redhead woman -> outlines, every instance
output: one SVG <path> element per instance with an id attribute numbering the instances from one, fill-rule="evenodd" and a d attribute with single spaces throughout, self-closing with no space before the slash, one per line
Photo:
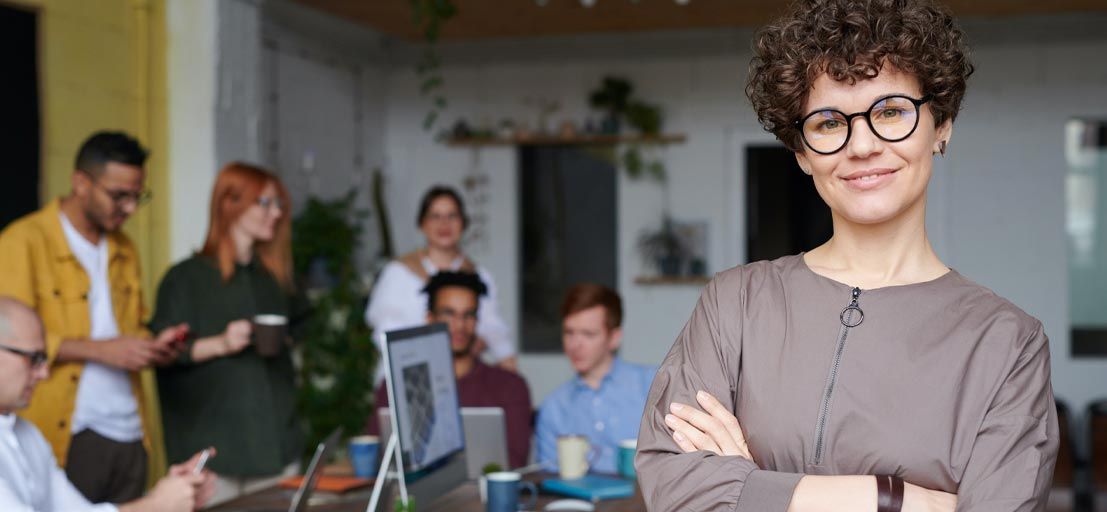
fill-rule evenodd
<path id="1" fill-rule="evenodd" d="M 1048 341 L 1039 320 L 944 264 L 932 248 L 925 229 L 926 193 L 934 159 L 954 150 L 953 127 L 971 70 L 963 34 L 946 11 L 925 0 L 808 0 L 795 3 L 788 14 L 759 31 L 747 91 L 760 121 L 790 149 L 833 214 L 833 236 L 824 244 L 802 254 L 742 265 L 714 276 L 655 377 L 642 421 L 636 466 L 647 503 L 655 510 L 820 511 L 1043 511 L 1057 451 L 1058 427 L 1051 385 Z"/>
<path id="2" fill-rule="evenodd" d="M 288 349 L 264 356 L 251 344 L 252 318 L 260 314 L 290 317 L 293 287 L 291 265 L 289 197 L 279 179 L 269 171 L 240 162 L 224 166 L 216 180 L 211 200 L 209 229 L 202 251 L 170 268 L 159 286 L 153 327 L 186 322 L 193 330 L 175 364 L 157 371 L 167 450 L 172 460 L 179 460 L 207 446 L 215 446 L 220 454 L 208 464 L 219 475 L 213 504 L 270 484 L 278 477 L 295 470 L 301 447 L 300 428 L 294 413 L 294 371 Z"/>

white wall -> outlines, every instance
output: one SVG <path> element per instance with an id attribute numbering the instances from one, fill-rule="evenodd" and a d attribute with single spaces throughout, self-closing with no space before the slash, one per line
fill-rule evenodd
<path id="1" fill-rule="evenodd" d="M 1063 140 L 1064 122 L 1073 117 L 1107 118 L 1107 66 L 1102 65 L 1107 51 L 1107 20 L 1102 16 L 1087 16 L 1070 24 L 1049 19 L 1030 26 L 983 24 L 969 35 L 981 41 L 974 49 L 979 72 L 973 77 L 962 117 L 956 122 L 948 163 L 948 240 L 947 261 L 964 274 L 988 286 L 1041 320 L 1050 338 L 1055 394 L 1079 412 L 1089 400 L 1107 397 L 1107 360 L 1074 360 L 1069 351 L 1069 295 L 1065 225 L 1064 179 L 1066 171 Z"/>
<path id="2" fill-rule="evenodd" d="M 359 190 L 356 208 L 370 210 L 371 172 L 384 166 L 384 85 L 387 69 L 384 38 L 353 24 L 286 1 L 273 1 L 265 4 L 262 14 L 260 96 L 266 99 L 260 116 L 261 161 L 278 173 L 292 193 L 294 210 L 298 211 L 309 197 L 332 199 L 342 196 L 354 186 Z M 362 270 L 372 269 L 379 241 L 376 219 L 367 219 L 362 237 L 365 249 L 359 255 Z"/>
<path id="3" fill-rule="evenodd" d="M 742 155 L 735 139 L 770 141 L 755 124 L 737 85 L 742 58 L 737 55 L 712 55 L 732 42 L 731 33 L 710 32 L 632 38 L 642 43 L 638 51 L 655 56 L 658 49 L 671 55 L 655 58 L 637 57 L 603 37 L 557 41 L 588 52 L 589 58 L 565 57 L 566 47 L 545 41 L 506 45 L 480 44 L 446 49 L 446 62 L 457 63 L 445 68 L 450 109 L 446 119 L 451 123 L 456 117 L 493 122 L 506 117 L 536 123 L 537 113 L 522 102 L 527 97 L 561 99 L 562 110 L 550 118 L 554 126 L 563 119 L 582 120 L 588 115 L 587 96 L 605 74 L 625 75 L 635 83 L 641 96 L 661 104 L 666 114 L 666 131 L 688 133 L 688 142 L 662 150 L 669 169 L 671 210 L 679 219 L 710 221 L 709 268 L 719 270 L 732 266 L 743 251 L 738 246 L 738 159 Z M 482 244 L 467 247 L 473 257 L 490 268 L 498 281 L 505 318 L 513 328 L 518 323 L 516 152 L 514 148 L 454 149 L 434 142 L 420 125 L 426 104 L 418 95 L 416 78 L 408 69 L 398 68 L 389 80 L 386 142 L 399 250 L 415 249 L 422 240 L 412 226 L 419 196 L 432 183 L 450 183 L 463 190 L 463 176 L 475 167 L 489 176 L 492 190 L 487 208 L 491 237 Z M 624 297 L 627 316 L 622 354 L 627 360 L 656 364 L 663 356 L 697 300 L 699 289 L 695 286 L 642 287 L 632 282 L 643 272 L 635 245 L 639 233 L 660 223 L 664 190 L 656 183 L 633 181 L 619 172 L 619 287 Z M 538 400 L 572 375 L 566 360 L 560 355 L 522 355 L 521 366 Z M 528 57 L 524 61 L 502 53 L 517 51 Z M 590 45 L 603 45 L 597 51 L 588 51 Z"/>
<path id="4" fill-rule="evenodd" d="M 168 157 L 170 217 L 170 259 L 175 262 L 185 258 L 202 244 L 207 225 L 207 202 L 214 178 L 215 161 L 215 87 L 218 57 L 217 50 L 218 7 L 215 0 L 197 0 L 186 2 L 167 2 L 168 50 Z"/>
<path id="5" fill-rule="evenodd" d="M 1062 125 L 1070 116 L 1107 117 L 1107 33 L 1107 15 L 1080 15 L 965 23 L 978 69 L 956 126 L 949 156 L 936 162 L 927 225 L 938 253 L 960 272 L 1000 293 L 1042 320 L 1051 339 L 1056 394 L 1079 411 L 1087 401 L 1107 394 L 1107 360 L 1073 360 L 1069 354 Z M 281 27 L 286 56 L 357 63 L 370 71 L 362 90 L 369 127 L 361 140 L 365 171 L 380 163 L 387 173 L 387 196 L 398 253 L 413 249 L 422 242 L 413 224 L 418 198 L 431 183 L 451 183 L 463 190 L 466 177 L 487 176 L 489 202 L 476 208 L 487 217 L 486 236 L 467 249 L 496 276 L 509 326 L 518 327 L 518 282 L 516 201 L 516 154 L 514 148 L 455 149 L 436 142 L 420 125 L 427 108 L 410 65 L 417 49 L 388 42 L 373 33 L 278 0 L 263 3 L 259 22 L 256 1 L 196 2 L 170 2 L 171 160 L 174 212 L 195 211 L 196 197 L 207 199 L 216 162 L 213 134 L 219 129 L 220 155 L 267 158 L 265 106 L 258 100 L 265 78 L 221 77 L 217 99 L 214 46 L 220 11 L 234 10 L 250 21 L 252 54 L 226 41 L 220 42 L 220 73 L 268 73 L 264 65 L 234 66 L 235 59 L 261 61 L 264 42 L 257 32 L 274 18 Z M 642 97 L 661 104 L 666 114 L 666 131 L 687 133 L 689 142 L 664 150 L 672 182 L 669 199 L 677 219 L 710 221 L 710 270 L 720 270 L 739 263 L 744 254 L 743 155 L 746 144 L 773 142 L 757 125 L 742 92 L 749 55 L 749 30 L 715 30 L 641 35 L 604 35 L 444 45 L 449 106 L 440 128 L 461 116 L 478 123 L 510 118 L 534 124 L 538 112 L 522 103 L 528 96 L 562 100 L 562 109 L 550 121 L 581 120 L 588 114 L 586 95 L 606 73 L 630 77 Z M 627 311 L 625 358 L 654 364 L 661 359 L 696 302 L 696 287 L 646 287 L 632 283 L 642 269 L 634 245 L 640 230 L 656 225 L 663 198 L 658 185 L 619 177 L 619 283 Z M 571 375 L 562 357 L 523 355 L 521 363 L 537 400 Z M 173 217 L 172 256 L 181 257 L 200 243 L 204 227 L 197 214 Z M 342 171 L 313 178 L 320 191 L 356 178 Z M 231 113 L 241 100 L 257 111 Z"/>
<path id="6" fill-rule="evenodd" d="M 978 68 L 956 128 L 949 156 L 937 163 L 928 219 L 935 246 L 946 262 L 967 276 L 992 288 L 1043 321 L 1051 338 L 1056 394 L 1079 410 L 1088 399 L 1107 395 L 1107 361 L 1073 361 L 1068 354 L 1066 244 L 1064 229 L 1062 123 L 1071 116 L 1107 116 L 1107 69 L 1101 62 L 1107 51 L 1106 17 L 1085 15 L 966 23 Z M 772 137 L 760 130 L 742 92 L 749 56 L 749 32 L 737 30 L 641 35 L 594 36 L 447 45 L 444 50 L 446 87 L 451 106 L 443 119 L 495 122 L 504 117 L 534 120 L 537 113 L 521 103 L 526 96 L 560 99 L 564 108 L 552 118 L 581 120 L 588 114 L 586 95 L 606 73 L 631 78 L 643 98 L 658 102 L 664 108 L 666 131 L 687 133 L 689 142 L 667 149 L 673 215 L 681 219 L 710 220 L 710 270 L 721 270 L 739 263 L 743 254 L 743 151 L 746 144 L 770 142 Z M 492 193 L 487 212 L 494 226 L 492 238 L 468 250 L 497 277 L 508 325 L 518 325 L 517 238 L 515 194 L 516 155 L 511 148 L 455 149 L 436 142 L 420 126 L 427 104 L 418 96 L 416 79 L 402 52 L 388 80 L 385 142 L 390 198 L 399 252 L 416 248 L 421 241 L 412 224 L 418 197 L 431 183 L 461 184 L 464 175 L 474 169 L 490 177 Z M 694 305 L 699 291 L 692 287 L 645 287 L 632 282 L 641 269 L 634 245 L 638 232 L 655 224 L 661 210 L 661 189 L 652 183 L 631 182 L 620 177 L 619 216 L 619 285 L 628 309 L 623 356 L 632 361 L 659 363 Z M 524 355 L 520 362 L 537 400 L 571 375 L 562 357 Z"/>

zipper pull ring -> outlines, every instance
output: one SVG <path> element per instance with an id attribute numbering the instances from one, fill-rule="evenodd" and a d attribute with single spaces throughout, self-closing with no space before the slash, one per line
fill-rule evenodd
<path id="1" fill-rule="evenodd" d="M 851 293 L 851 301 L 849 305 L 843 309 L 840 315 L 840 321 L 843 326 L 850 328 L 859 326 L 864 321 L 864 312 L 859 306 L 858 300 L 862 290 L 858 287 L 854 287 Z"/>

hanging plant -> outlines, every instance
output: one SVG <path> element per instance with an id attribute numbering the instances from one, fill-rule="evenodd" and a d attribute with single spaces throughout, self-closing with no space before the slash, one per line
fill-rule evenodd
<path id="1" fill-rule="evenodd" d="M 641 146 L 637 144 L 631 144 L 625 150 L 622 155 L 622 164 L 628 176 L 632 179 L 636 180 L 645 177 L 651 178 L 661 183 L 665 183 L 667 176 L 666 168 L 659 158 L 649 158 L 643 154 L 646 153 Z"/>
<path id="2" fill-rule="evenodd" d="M 622 77 L 607 76 L 602 79 L 601 86 L 589 94 L 589 103 L 593 108 L 605 111 L 606 115 L 601 124 L 601 132 L 614 135 L 619 133 L 623 119 L 643 136 L 651 137 L 660 135 L 663 122 L 663 116 L 659 106 L 644 102 L 634 97 L 634 87 L 630 81 Z M 639 179 L 647 177 L 663 183 L 667 176 L 666 167 L 662 161 L 643 149 L 644 144 L 631 143 L 619 156 L 623 167 L 631 179 Z"/>
<path id="3" fill-rule="evenodd" d="M 430 131 L 439 117 L 440 112 L 446 108 L 448 103 L 444 93 L 445 82 L 440 70 L 441 60 L 436 49 L 441 27 L 444 22 L 457 14 L 457 8 L 452 0 L 410 0 L 413 12 L 413 21 L 426 43 L 423 53 L 416 66 L 416 73 L 419 80 L 419 91 L 421 96 L 430 100 L 431 106 L 424 118 L 423 127 L 424 131 Z"/>
<path id="4" fill-rule="evenodd" d="M 620 119 L 627 107 L 628 101 L 633 91 L 633 86 L 628 80 L 618 77 L 607 76 L 603 78 L 601 87 L 590 94 L 589 103 L 595 109 L 606 111 L 606 115 L 601 122 L 601 131 L 612 135 L 620 133 Z"/>
<path id="5" fill-rule="evenodd" d="M 625 110 L 625 115 L 629 124 L 638 130 L 644 135 L 649 136 L 656 136 L 660 134 L 662 123 L 662 115 L 659 107 L 651 104 L 636 100 L 629 103 Z"/>

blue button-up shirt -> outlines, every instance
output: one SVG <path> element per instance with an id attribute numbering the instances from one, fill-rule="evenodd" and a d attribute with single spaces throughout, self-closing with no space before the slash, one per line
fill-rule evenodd
<path id="1" fill-rule="evenodd" d="M 602 380 L 598 389 L 593 389 L 578 376 L 553 391 L 542 403 L 539 409 L 536 428 L 537 460 L 551 470 L 557 469 L 557 437 L 564 435 L 583 435 L 588 437 L 595 453 L 590 472 L 616 473 L 619 441 L 636 439 L 648 392 L 657 368 L 625 362 L 616 356 L 609 372 Z"/>

